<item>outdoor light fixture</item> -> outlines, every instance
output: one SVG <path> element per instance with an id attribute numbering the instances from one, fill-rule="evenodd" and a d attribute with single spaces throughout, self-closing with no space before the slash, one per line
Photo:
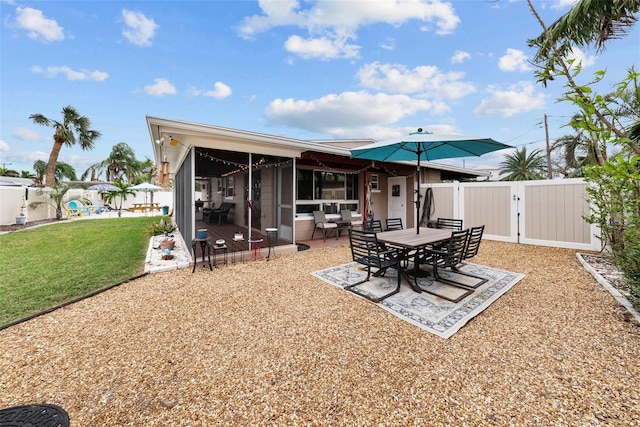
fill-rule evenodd
<path id="1" fill-rule="evenodd" d="M 155 140 L 155 143 L 159 145 L 162 145 L 165 140 L 165 139 L 164 135 L 161 139 L 157 140 Z"/>
<path id="2" fill-rule="evenodd" d="M 174 139 L 170 136 L 170 145 L 173 146 L 179 145 L 178 144 L 179 142 L 178 141 Z"/>

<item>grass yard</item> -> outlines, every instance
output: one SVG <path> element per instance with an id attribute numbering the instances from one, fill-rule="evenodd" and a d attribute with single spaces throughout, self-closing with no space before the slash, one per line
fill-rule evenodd
<path id="1" fill-rule="evenodd" d="M 0 271 L 0 326 L 14 321 L 108 286 L 119 283 L 142 273 L 149 240 L 148 228 L 151 223 L 156 223 L 157 218 L 113 218 L 101 220 L 67 221 L 0 235 L 0 258 L 2 267 Z"/>

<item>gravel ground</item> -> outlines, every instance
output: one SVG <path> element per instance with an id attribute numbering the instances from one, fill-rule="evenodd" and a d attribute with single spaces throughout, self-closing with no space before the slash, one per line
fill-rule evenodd
<path id="1" fill-rule="evenodd" d="M 625 319 L 622 309 L 579 263 L 572 250 L 484 241 L 475 262 L 528 275 L 517 285 L 446 341 L 399 319 L 371 303 L 314 278 L 309 272 L 349 261 L 348 247 L 312 250 L 279 257 L 274 261 L 259 260 L 217 268 L 212 272 L 199 267 L 193 275 L 189 269 L 145 276 L 93 297 L 0 332 L 0 407 L 37 402 L 55 403 L 66 409 L 74 426 L 345 425 L 460 425 L 640 426 L 640 326 Z"/>

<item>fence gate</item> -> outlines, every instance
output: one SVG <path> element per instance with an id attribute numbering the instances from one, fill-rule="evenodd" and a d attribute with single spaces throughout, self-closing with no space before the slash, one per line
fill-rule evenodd
<path id="1" fill-rule="evenodd" d="M 548 180 L 509 182 L 481 182 L 434 184 L 423 186 L 423 193 L 428 186 L 432 188 L 435 204 L 431 217 L 463 218 L 465 228 L 485 224 L 485 238 L 500 241 L 586 250 L 600 251 L 600 241 L 597 237 L 598 228 L 587 223 L 583 217 L 590 212 L 586 191 L 587 185 L 582 179 L 565 179 L 561 180 Z"/>

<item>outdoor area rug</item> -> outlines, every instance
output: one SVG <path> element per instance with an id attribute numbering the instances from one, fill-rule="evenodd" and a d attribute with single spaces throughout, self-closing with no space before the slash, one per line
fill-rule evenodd
<path id="1" fill-rule="evenodd" d="M 489 279 L 471 294 L 456 303 L 426 292 L 416 293 L 409 286 L 403 279 L 400 292 L 380 302 L 379 306 L 404 320 L 445 339 L 450 337 L 470 320 L 480 313 L 522 279 L 525 275 L 469 263 L 461 267 L 461 271 Z M 341 288 L 366 279 L 366 270 L 362 265 L 352 262 L 311 273 L 315 277 Z M 389 269 L 384 277 L 372 277 L 367 281 L 356 287 L 358 292 L 373 296 L 380 296 L 393 290 L 397 284 L 397 270 Z M 419 286 L 441 295 L 453 296 L 465 290 L 434 280 L 432 276 L 419 279 Z M 457 275 L 456 279 L 476 280 L 467 276 L 447 272 L 451 275 Z"/>

